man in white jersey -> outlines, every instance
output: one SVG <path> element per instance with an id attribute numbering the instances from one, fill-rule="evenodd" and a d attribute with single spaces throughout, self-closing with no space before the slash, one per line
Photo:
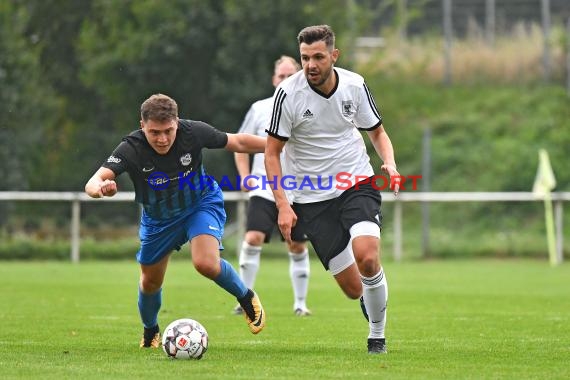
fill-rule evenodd
<path id="1" fill-rule="evenodd" d="M 376 151 L 383 160 L 381 170 L 389 175 L 396 195 L 400 187 L 396 182 L 400 177 L 396 168 L 393 146 L 382 124 L 382 118 L 361 75 L 333 66 L 339 57 L 333 30 L 327 25 L 305 27 L 298 35 L 298 40 L 303 71 L 291 76 L 277 87 L 274 97 L 274 106 L 265 153 L 265 162 L 268 178 L 275 178 L 274 196 L 279 213 L 278 225 L 286 241 L 291 239 L 291 227 L 299 225 L 307 235 L 324 267 L 330 272 L 346 295 L 352 299 L 360 299 L 362 311 L 369 322 L 368 353 L 386 353 L 385 329 L 388 288 L 380 260 L 381 198 L 378 185 L 371 179 L 374 175 L 362 136 L 357 130 L 366 131 Z M 295 174 L 294 203 L 290 205 L 283 189 L 286 183 L 281 166 L 280 155 L 285 145 L 285 160 L 289 172 Z"/>
<path id="2" fill-rule="evenodd" d="M 260 264 L 260 257 L 263 243 L 269 243 L 274 228 L 277 222 L 278 213 L 270 186 L 263 183 L 266 176 L 263 153 L 255 154 L 250 172 L 250 155 L 246 153 L 234 153 L 235 163 L 240 176 L 245 182 L 241 188 L 249 193 L 249 200 L 247 216 L 247 229 L 241 249 L 239 259 L 239 268 L 240 276 L 248 287 L 253 289 Z M 306 242 L 308 237 L 297 228 L 292 231 L 291 241 L 287 243 L 290 263 L 289 270 L 294 296 L 293 312 L 298 316 L 309 316 L 311 313 L 306 304 L 310 271 L 310 264 Z M 239 133 L 245 133 L 266 137 L 265 131 L 270 122 L 273 103 L 272 96 L 255 102 L 250 107 L 240 128 Z M 285 79 L 302 69 L 294 58 L 287 56 L 282 56 L 274 63 L 274 73 L 272 77 L 272 84 L 276 87 Z M 234 314 L 243 314 L 242 306 L 238 304 L 234 309 Z"/>

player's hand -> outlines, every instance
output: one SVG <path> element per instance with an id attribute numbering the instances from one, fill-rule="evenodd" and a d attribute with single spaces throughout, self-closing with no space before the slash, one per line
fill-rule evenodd
<path id="1" fill-rule="evenodd" d="M 402 181 L 402 177 L 397 170 L 396 166 L 392 164 L 384 164 L 381 166 L 381 170 L 386 173 L 390 176 L 390 188 L 394 191 L 394 195 L 397 196 L 400 189 L 400 185 Z"/>
<path id="2" fill-rule="evenodd" d="M 101 197 L 104 196 L 112 196 L 116 194 L 118 190 L 117 191 L 117 186 L 115 181 L 113 180 L 106 180 L 100 183 L 100 193 Z"/>
<path id="3" fill-rule="evenodd" d="M 246 180 L 242 182 L 241 191 L 244 192 L 248 192 L 255 188 L 257 186 L 257 182 L 256 178 L 252 177 L 253 176 L 248 176 Z"/>
<path id="4" fill-rule="evenodd" d="M 280 230 L 283 237 L 287 243 L 291 243 L 291 229 L 296 225 L 297 221 L 297 217 L 290 205 L 286 205 L 279 208 L 278 221 L 278 226 Z"/>

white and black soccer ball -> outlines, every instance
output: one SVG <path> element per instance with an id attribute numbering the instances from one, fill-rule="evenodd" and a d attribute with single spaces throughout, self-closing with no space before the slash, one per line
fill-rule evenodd
<path id="1" fill-rule="evenodd" d="M 198 322 L 192 319 L 187 318 L 175 320 L 169 324 L 164 331 L 162 339 L 162 346 L 165 353 L 170 357 L 176 359 L 201 359 L 208 348 L 208 334 L 205 328 Z"/>

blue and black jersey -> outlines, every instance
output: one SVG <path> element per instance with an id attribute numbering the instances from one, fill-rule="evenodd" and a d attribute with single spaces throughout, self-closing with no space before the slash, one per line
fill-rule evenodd
<path id="1" fill-rule="evenodd" d="M 146 214 L 154 219 L 168 219 L 179 215 L 186 209 L 196 206 L 207 192 L 215 190 L 219 191 L 218 185 L 213 178 L 207 175 L 202 162 L 202 148 L 224 148 L 227 144 L 228 139 L 227 134 L 218 130 L 204 122 L 180 119 L 174 144 L 166 155 L 159 155 L 148 143 L 144 134 L 140 129 L 132 132 L 121 141 L 112 154 L 102 166 L 113 171 L 117 176 L 124 172 L 128 173 L 134 184 L 137 202 L 142 204 Z"/>

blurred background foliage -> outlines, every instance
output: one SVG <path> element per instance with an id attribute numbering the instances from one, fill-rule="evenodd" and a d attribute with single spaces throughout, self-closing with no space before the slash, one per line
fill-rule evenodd
<path id="1" fill-rule="evenodd" d="M 0 8 L 0 190 L 82 191 L 85 183 L 127 132 L 138 128 L 140 103 L 153 93 L 162 92 L 174 97 L 179 104 L 181 117 L 204 121 L 226 132 L 236 132 L 251 102 L 272 95 L 271 77 L 274 61 L 282 54 L 298 57 L 297 32 L 306 25 L 326 23 L 334 27 L 341 54 L 338 66 L 356 70 L 365 77 L 383 114 L 385 126 L 393 141 L 401 174 L 422 174 L 422 135 L 428 127 L 432 133 L 432 191 L 530 191 L 536 170 L 538 148 L 548 149 L 558 182 L 557 190 L 570 192 L 570 102 L 565 87 L 564 57 L 568 54 L 568 39 L 562 19 L 556 19 L 550 41 L 555 68 L 550 81 L 544 83 L 540 63 L 542 51 L 540 28 L 532 23 L 514 25 L 495 40 L 494 46 L 486 45 L 476 24 L 460 25 L 461 35 L 453 44 L 453 86 L 443 86 L 442 39 L 437 27 L 427 27 L 402 39 L 402 24 L 397 1 L 316 0 L 303 2 L 238 0 L 136 0 L 124 1 L 102 0 L 2 0 Z M 51 227 L 65 226 L 69 216 L 68 204 L 28 205 L 3 202 L 0 206 L 1 237 L 13 237 L 12 230 L 39 229 L 46 224 L 35 215 L 52 215 Z M 508 211 L 508 205 L 492 204 L 466 207 L 451 217 L 447 211 L 434 209 L 432 222 L 452 225 L 467 220 L 488 220 Z M 220 150 L 206 152 L 206 167 L 213 176 L 236 175 L 232 155 Z M 436 0 L 408 1 L 407 20 L 411 25 L 440 5 Z M 137 214 L 132 205 L 113 204 L 113 223 L 132 221 Z M 539 226 L 542 215 L 531 206 L 520 205 L 513 215 Z M 100 207 L 88 207 L 83 215 L 88 227 L 109 221 Z M 382 36 L 382 48 L 364 49 L 355 42 L 363 34 Z M 133 189 L 125 175 L 118 180 L 121 190 Z M 379 167 L 379 158 L 373 158 L 374 167 Z"/>

